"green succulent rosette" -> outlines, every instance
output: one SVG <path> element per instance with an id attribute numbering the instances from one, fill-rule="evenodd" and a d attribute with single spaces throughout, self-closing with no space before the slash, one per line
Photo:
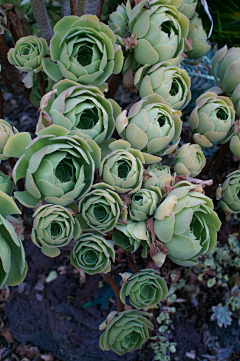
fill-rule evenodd
<path id="1" fill-rule="evenodd" d="M 116 119 L 116 128 L 120 136 L 128 141 L 133 148 L 152 154 L 159 155 L 157 156 L 171 154 L 177 147 L 180 140 L 180 136 L 182 128 L 182 122 L 178 114 L 174 114 L 172 110 L 158 94 L 152 94 L 135 103 L 130 109 L 127 118 L 127 111 L 123 111 Z"/>
<path id="2" fill-rule="evenodd" d="M 123 250 L 128 251 L 135 252 L 141 245 L 143 248 L 141 255 L 142 257 L 146 258 L 148 250 L 150 246 L 150 235 L 146 225 L 146 221 L 133 221 L 129 220 L 122 224 L 118 223 L 115 227 L 115 230 L 112 237 L 114 244 L 123 248 Z"/>
<path id="3" fill-rule="evenodd" d="M 220 200 L 221 198 L 221 205 L 223 209 L 226 213 L 235 214 L 240 213 L 240 170 L 237 170 L 227 175 L 226 179 L 221 187 L 221 185 L 220 185 L 216 193 L 217 199 Z"/>
<path id="4" fill-rule="evenodd" d="M 56 82 L 63 78 L 71 80 L 85 85 L 92 84 L 99 86 L 103 84 L 112 73 L 117 74 L 121 71 L 123 62 L 123 56 L 121 47 L 116 45 L 116 37 L 110 28 L 99 20 L 95 15 L 85 15 L 80 17 L 76 16 L 66 16 L 57 23 L 54 28 L 54 34 L 50 43 L 50 50 L 51 60 L 45 59 L 43 63 L 44 71 Z"/>
<path id="5" fill-rule="evenodd" d="M 130 2 L 127 2 L 126 6 L 119 7 L 116 12 L 110 15 L 110 26 L 115 31 L 122 46 L 126 46 L 126 50 L 129 55 L 126 60 L 122 71 L 126 71 L 132 63 L 132 50 L 134 54 L 135 68 L 146 64 L 153 65 L 159 62 L 166 61 L 170 59 L 177 65 L 183 52 L 184 44 L 184 38 L 187 37 L 189 26 L 189 20 L 177 10 L 177 7 L 182 6 L 182 2 L 177 0 L 176 1 L 166 0 L 146 0 L 139 2 L 131 11 Z M 131 36 L 126 39 L 129 34 Z M 131 44 L 128 43 L 128 38 Z"/>
<path id="6" fill-rule="evenodd" d="M 196 177 L 201 171 L 205 165 L 206 163 L 206 159 L 203 152 L 201 148 L 198 144 L 193 144 L 187 143 L 183 145 L 182 145 L 180 149 L 177 151 L 177 154 L 174 161 L 174 170 L 177 174 L 178 175 L 187 175 L 191 177 Z"/>
<path id="7" fill-rule="evenodd" d="M 115 127 L 115 121 L 114 116 L 120 113 L 121 109 L 114 100 L 106 99 L 101 91 L 96 86 L 85 86 L 65 79 L 56 84 L 53 88 L 54 90 L 46 94 L 42 99 L 40 107 L 40 115 L 36 130 L 37 134 L 41 130 L 46 128 L 52 124 L 64 127 L 72 135 L 77 135 L 84 138 L 89 137 L 99 144 L 103 142 L 103 140 L 108 140 L 112 134 Z"/>
<path id="8" fill-rule="evenodd" d="M 202 20 L 197 16 L 191 20 L 190 25 L 188 36 L 185 40 L 184 52 L 190 60 L 191 59 L 197 59 L 201 57 L 207 53 L 209 51 L 210 47 L 208 44 L 206 31 L 203 28 Z"/>
<path id="9" fill-rule="evenodd" d="M 88 191 L 93 183 L 94 173 L 100 161 L 100 149 L 96 143 L 90 139 L 86 140 L 77 136 L 73 136 L 67 135 L 67 129 L 53 125 L 52 126 L 39 132 L 37 137 L 32 141 L 29 133 L 20 133 L 10 137 L 5 148 L 6 154 L 19 158 L 13 170 L 13 179 L 15 183 L 22 178 L 26 178 L 25 183 L 26 191 L 20 191 L 13 193 L 20 203 L 30 208 L 35 208 L 38 203 L 43 200 L 49 203 L 65 206 L 70 204 Z"/>
<path id="10" fill-rule="evenodd" d="M 7 122 L 2 119 L 0 119 L 0 163 L 2 160 L 6 160 L 10 157 L 7 157 L 3 154 L 5 145 L 6 145 L 8 139 L 15 134 L 19 132 L 17 130 L 15 127 L 11 127 L 11 125 Z"/>
<path id="11" fill-rule="evenodd" d="M 144 221 L 153 216 L 157 207 L 159 201 L 159 197 L 158 193 L 152 190 L 145 189 L 141 189 L 132 195 L 131 199 L 131 203 L 129 206 L 129 218 L 134 221 Z"/>
<path id="12" fill-rule="evenodd" d="M 146 170 L 146 176 L 144 181 L 143 182 L 143 187 L 147 189 L 152 189 L 158 192 L 158 188 L 162 193 L 163 191 L 163 187 L 166 186 L 170 186 L 174 178 L 171 174 L 171 172 L 170 167 L 166 165 L 156 164 L 151 164 Z"/>
<path id="13" fill-rule="evenodd" d="M 26 275 L 28 267 L 26 262 L 24 249 L 20 237 L 16 233 L 15 228 L 21 221 L 17 218 L 10 216 L 13 214 L 20 215 L 21 212 L 12 198 L 7 194 L 0 189 L 0 250 L 1 248 L 0 257 L 0 289 L 6 284 L 10 286 L 14 286 L 20 284 L 24 279 Z"/>
<path id="14" fill-rule="evenodd" d="M 138 309 L 146 309 L 155 307 L 159 302 L 167 296 L 168 289 L 166 283 L 163 278 L 160 277 L 158 272 L 152 269 L 144 269 L 135 274 L 130 274 L 125 282 L 125 274 L 122 274 L 123 279 L 123 283 L 120 292 L 120 299 L 125 305 L 126 301 L 126 297 L 129 297 L 129 301 L 132 306 Z"/>
<path id="15" fill-rule="evenodd" d="M 170 62 L 161 62 L 163 63 L 158 63 L 153 66 L 146 65 L 140 68 L 136 73 L 134 79 L 134 83 L 136 87 L 139 91 L 141 98 L 148 96 L 155 93 L 160 95 L 164 100 L 165 102 L 169 103 L 174 110 L 181 110 L 186 107 L 191 99 L 191 93 L 190 88 L 191 84 L 191 80 L 185 69 L 182 69 L 174 65 Z"/>
<path id="16" fill-rule="evenodd" d="M 123 202 L 118 194 L 114 190 L 114 188 L 104 183 L 98 183 L 93 186 L 93 190 L 82 197 L 79 203 L 79 210 L 81 214 L 81 219 L 80 221 L 82 230 L 86 230 L 89 228 L 98 231 L 108 232 L 114 228 L 118 221 L 120 216 L 126 221 L 127 215 L 127 209 L 123 210 Z"/>
<path id="17" fill-rule="evenodd" d="M 218 85 L 223 91 L 226 95 L 231 96 L 236 88 L 240 83 L 240 47 L 233 47 L 228 50 L 227 44 L 224 47 L 217 51 L 212 60 L 212 72 Z"/>
<path id="18" fill-rule="evenodd" d="M 111 268 L 111 258 L 114 263 L 115 261 L 115 253 L 111 241 L 107 241 L 100 233 L 96 232 L 89 232 L 81 235 L 77 240 L 71 252 L 70 258 L 72 263 L 74 267 L 83 269 L 83 271 L 90 275 L 101 273 L 106 273 L 110 272 Z"/>
<path id="19" fill-rule="evenodd" d="M 202 147 L 209 148 L 213 146 L 213 143 L 218 143 L 222 144 L 230 140 L 234 133 L 235 117 L 235 112 L 231 100 L 227 97 L 222 96 L 218 96 L 212 92 L 206 92 L 199 97 L 196 101 L 196 106 L 192 112 L 189 119 L 189 124 L 194 133 L 193 137 L 194 141 Z"/>
<path id="20" fill-rule="evenodd" d="M 161 242 L 165 245 L 169 252 L 170 259 L 175 263 L 182 266 L 192 266 L 198 264 L 198 258 L 202 255 L 210 252 L 215 247 L 217 239 L 217 232 L 221 228 L 221 223 L 217 215 L 213 209 L 213 203 L 211 199 L 198 191 L 196 191 L 196 186 L 188 182 L 183 181 L 176 184 L 171 192 L 167 196 L 157 209 L 154 216 L 154 231 Z"/>
<path id="21" fill-rule="evenodd" d="M 50 257 L 54 257 L 59 256 L 60 252 L 59 248 L 64 246 L 68 244 L 73 238 L 76 239 L 80 236 L 81 230 L 80 225 L 77 219 L 73 217 L 73 213 L 71 210 L 59 205 L 46 204 L 41 206 L 36 209 L 33 215 L 33 225 L 31 237 L 34 244 L 39 247 L 44 254 Z"/>
<path id="22" fill-rule="evenodd" d="M 148 340 L 149 336 L 149 329 L 152 330 L 153 329 L 153 325 L 146 317 L 150 316 L 149 313 L 136 310 L 128 310 L 120 313 L 109 323 L 106 329 L 100 338 L 99 343 L 100 348 L 104 351 L 112 350 L 119 355 L 138 349 Z"/>
<path id="23" fill-rule="evenodd" d="M 25 254 L 21 239 L 18 236 L 15 231 L 14 227 L 7 219 L 0 215 L 0 246 L 1 250 L 0 257 L 0 289 L 6 284 L 10 286 L 15 286 L 20 284 L 24 279 L 27 273 L 28 268 L 27 263 L 25 259 Z"/>
<path id="24" fill-rule="evenodd" d="M 10 196 L 13 190 L 13 183 L 10 176 L 6 175 L 1 171 L 0 172 L 0 191 L 4 192 L 5 193 Z"/>
<path id="25" fill-rule="evenodd" d="M 184 4 L 183 8 L 179 11 L 183 14 L 189 19 L 192 19 L 195 14 L 196 9 L 198 2 L 198 0 L 183 0 Z"/>
<path id="26" fill-rule="evenodd" d="M 46 40 L 40 37 L 29 35 L 30 36 L 20 38 L 17 42 L 14 48 L 11 48 L 8 53 L 8 60 L 11 64 L 16 66 L 16 68 L 24 72 L 29 72 L 33 71 L 37 73 L 42 70 L 42 59 L 46 56 L 48 52 L 48 48 Z"/>
<path id="27" fill-rule="evenodd" d="M 236 156 L 240 157 L 240 134 L 238 126 L 236 126 L 235 131 L 235 133 L 231 139 L 230 144 L 230 149 Z M 237 117 L 240 118 L 240 84 L 234 91 L 232 96 L 232 100 L 236 114 Z"/>
<path id="28" fill-rule="evenodd" d="M 127 193 L 131 194 L 135 192 L 140 189 L 142 184 L 144 171 L 143 164 L 148 163 L 146 164 L 158 162 L 161 158 L 142 152 L 136 149 L 131 148 L 131 144 L 129 142 L 122 140 L 118 140 L 116 141 L 112 141 L 108 146 L 109 151 L 102 161 L 99 167 L 99 173 L 103 178 L 104 182 L 112 186 L 117 193 Z"/>

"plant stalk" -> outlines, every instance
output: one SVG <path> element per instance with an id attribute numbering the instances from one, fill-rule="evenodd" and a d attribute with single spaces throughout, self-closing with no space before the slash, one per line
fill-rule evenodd
<path id="1" fill-rule="evenodd" d="M 113 278 L 107 274 L 101 273 L 101 275 L 104 281 L 109 283 L 113 290 L 117 300 L 117 306 L 118 312 L 120 312 L 124 311 L 124 305 L 119 296 L 120 292 L 119 288 Z"/>
<path id="2" fill-rule="evenodd" d="M 61 15 L 62 17 L 71 15 L 71 11 L 70 0 L 62 0 L 60 1 L 61 3 Z"/>
<path id="3" fill-rule="evenodd" d="M 39 27 L 41 35 L 47 42 L 49 45 L 51 39 L 53 35 L 53 32 L 50 23 L 45 5 L 45 1 L 43 0 L 30 0 L 32 10 L 35 18 Z"/>
<path id="4" fill-rule="evenodd" d="M 42 71 L 41 71 L 37 73 L 38 80 L 40 88 L 41 96 L 43 97 L 46 93 L 46 89 L 43 75 Z"/>
<path id="5" fill-rule="evenodd" d="M 127 253 L 128 264 L 129 268 L 130 266 L 134 274 L 137 274 L 135 273 L 139 272 L 139 270 L 136 264 L 135 265 L 135 261 L 134 261 L 132 253 L 129 251 L 125 252 Z"/>
<path id="6" fill-rule="evenodd" d="M 86 10 L 87 0 L 76 0 L 76 15 L 80 17 L 86 13 Z"/>

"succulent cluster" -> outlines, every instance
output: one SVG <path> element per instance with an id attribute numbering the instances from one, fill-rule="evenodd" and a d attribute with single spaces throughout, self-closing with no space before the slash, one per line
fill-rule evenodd
<path id="1" fill-rule="evenodd" d="M 240 114 L 240 77 L 234 75 L 239 66 L 239 49 L 220 49 L 213 59 L 213 68 L 218 62 L 217 82 L 226 94 L 217 95 L 210 91 L 200 96 L 188 121 L 196 144 L 183 144 L 181 112 L 191 100 L 191 78 L 179 63 L 186 55 L 192 60 L 203 56 L 208 50 L 207 36 L 195 11 L 197 0 L 149 0 L 137 1 L 133 8 L 129 1 L 119 6 L 109 19 L 109 27 L 93 15 L 65 16 L 55 25 L 49 48 L 45 39 L 30 36 L 21 38 L 8 53 L 9 62 L 28 75 L 25 85 L 32 76 L 33 81 L 32 102 L 39 105 L 39 116 L 34 139 L 26 132 L 19 132 L 6 121 L 0 119 L 0 161 L 18 159 L 11 172 L 15 186 L 13 195 L 13 183 L 8 175 L 0 172 L 0 218 L 1 270 L 0 285 L 15 285 L 22 282 L 28 270 L 21 237 L 16 232 L 22 221 L 11 216 L 22 214 L 15 202 L 33 210 L 32 242 L 47 256 L 56 258 L 60 253 L 60 249 L 74 240 L 70 256 L 72 265 L 91 275 L 102 273 L 104 278 L 111 270 L 119 246 L 130 257 L 140 248 L 143 259 L 150 255 L 155 263 L 156 270 L 148 268 L 121 274 L 122 282 L 118 295 L 118 311 L 110 314 L 99 329 L 105 330 L 100 339 L 101 350 L 112 350 L 121 355 L 141 347 L 148 339 L 153 326 L 147 317 L 152 315 L 144 311 L 157 305 L 167 296 L 167 286 L 157 269 L 162 265 L 167 255 L 176 265 L 191 266 L 198 264 L 199 257 L 210 252 L 215 246 L 221 224 L 210 198 L 203 193 L 202 181 L 194 179 L 202 170 L 207 162 L 201 147 L 212 147 L 214 143 L 225 143 L 231 139 L 230 147 L 236 155 L 240 155 L 240 140 L 235 121 L 235 113 Z M 140 99 L 124 110 L 105 94 L 112 77 L 121 71 L 139 91 Z M 240 212 L 240 181 L 239 170 L 229 174 L 221 189 L 223 209 L 229 213 Z M 45 83 L 44 96 L 41 85 L 36 77 L 40 71 Z"/>

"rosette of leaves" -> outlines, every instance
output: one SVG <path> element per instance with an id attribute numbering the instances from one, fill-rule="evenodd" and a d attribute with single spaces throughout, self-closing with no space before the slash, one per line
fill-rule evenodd
<path id="1" fill-rule="evenodd" d="M 222 144 L 227 142 L 231 138 L 234 133 L 234 125 L 235 113 L 232 102 L 228 97 L 222 96 L 218 96 L 212 92 L 206 92 L 199 97 L 196 101 L 196 106 L 192 112 L 189 119 L 189 124 L 194 133 L 193 138 L 196 143 L 203 147 L 209 148 L 213 146 L 213 143 L 218 143 Z"/>
<path id="2" fill-rule="evenodd" d="M 180 10 L 182 14 L 184 14 L 188 19 L 192 19 L 195 13 L 198 2 L 198 0 L 183 0 L 184 4 L 183 8 Z"/>
<path id="3" fill-rule="evenodd" d="M 172 153 L 177 147 L 180 140 L 180 136 L 182 128 L 182 122 L 178 114 L 174 114 L 172 110 L 158 94 L 151 94 L 133 105 L 130 109 L 127 118 L 127 111 L 123 111 L 116 119 L 116 128 L 120 136 L 125 139 L 131 144 L 133 148 L 152 154 L 159 155 L 167 155 Z"/>
<path id="4" fill-rule="evenodd" d="M 240 123 L 236 122 L 235 133 L 231 139 L 230 144 L 230 149 L 233 153 L 239 157 L 240 157 L 240 139 L 239 124 Z M 232 96 L 232 100 L 237 117 L 240 118 L 240 84 L 234 91 Z"/>
<path id="5" fill-rule="evenodd" d="M 227 44 L 219 50 L 214 56 L 212 60 L 212 72 L 218 85 L 223 91 L 225 93 L 229 96 L 231 96 L 233 92 L 240 83 L 240 74 L 239 70 L 240 66 L 240 48 L 233 47 L 228 50 Z"/>
<path id="6" fill-rule="evenodd" d="M 154 231 L 161 242 L 165 245 L 169 252 L 170 259 L 176 264 L 184 266 L 190 266 L 198 264 L 198 257 L 209 252 L 215 247 L 217 238 L 217 232 L 221 228 L 221 223 L 217 215 L 213 209 L 213 203 L 211 199 L 200 192 L 196 190 L 196 186 L 188 182 L 183 181 L 176 184 L 171 192 L 167 196 L 157 209 L 154 216 Z"/>
<path id="7" fill-rule="evenodd" d="M 27 88 L 32 87 L 33 83 L 33 73 L 39 73 L 43 68 L 42 62 L 44 57 L 48 54 L 48 46 L 46 40 L 40 37 L 32 36 L 34 35 L 30 35 L 25 37 L 20 38 L 15 45 L 15 47 L 10 49 L 8 53 L 8 61 L 18 69 L 29 74 L 24 78 L 24 82 Z"/>
<path id="8" fill-rule="evenodd" d="M 174 161 L 174 170 L 177 174 L 178 175 L 187 175 L 192 177 L 196 177 L 201 171 L 205 165 L 206 163 L 206 159 L 203 152 L 201 148 L 198 144 L 192 144 L 189 143 L 182 145 L 180 149 L 177 152 L 177 154 Z"/>
<path id="9" fill-rule="evenodd" d="M 6 175 L 1 171 L 0 172 L 0 191 L 4 192 L 5 193 L 10 196 L 13 190 L 13 183 L 10 176 Z"/>
<path id="10" fill-rule="evenodd" d="M 143 164 L 148 163 L 146 164 L 158 162 L 161 158 L 145 153 L 143 153 L 139 150 L 131 148 L 131 144 L 129 142 L 122 140 L 118 140 L 110 143 L 108 147 L 109 150 L 108 153 L 102 161 L 99 167 L 99 173 L 103 178 L 104 182 L 112 186 L 117 193 L 127 193 L 131 194 L 135 192 L 140 189 L 142 184 L 143 178 Z"/>
<path id="11" fill-rule="evenodd" d="M 75 239 L 79 237 L 81 232 L 80 225 L 77 218 L 73 218 L 73 213 L 71 210 L 59 205 L 46 204 L 41 206 L 36 209 L 33 215 L 33 222 L 32 235 L 31 235 L 33 243 L 41 249 L 42 253 L 50 257 L 57 257 L 60 253 L 59 247 L 62 247 L 68 244 L 73 237 Z"/>
<path id="12" fill-rule="evenodd" d="M 131 220 L 136 221 L 144 221 L 151 217 L 154 214 L 157 207 L 159 201 L 159 197 L 158 193 L 152 190 L 145 189 L 141 189 L 134 193 L 131 198 L 131 202 L 129 206 L 129 216 Z"/>
<path id="13" fill-rule="evenodd" d="M 171 59 L 177 64 L 183 51 L 184 45 L 184 40 L 187 36 L 189 28 L 189 20 L 176 9 L 183 4 L 181 1 L 149 0 L 140 1 L 131 11 L 130 2 L 127 3 L 125 7 L 118 8 L 116 12 L 110 16 L 110 25 L 115 32 L 119 35 L 119 39 L 122 45 L 126 45 L 126 50 L 133 50 L 135 60 L 138 66 L 147 64 L 151 65 Z M 125 62 L 123 71 L 128 69 L 132 61 L 131 52 Z M 126 38 L 130 33 L 129 44 Z M 125 38 L 121 38 L 122 34 Z"/>
<path id="14" fill-rule="evenodd" d="M 191 99 L 191 93 L 190 88 L 191 84 L 191 80 L 185 69 L 182 69 L 174 65 L 170 62 L 161 62 L 163 63 L 158 63 L 153 66 L 146 65 L 140 68 L 136 73 L 134 79 L 134 83 L 136 87 L 139 91 L 141 98 L 143 98 L 149 95 L 154 93 L 158 94 L 163 98 L 165 102 L 169 103 L 173 109 L 178 110 L 182 110 L 188 104 Z"/>
<path id="15" fill-rule="evenodd" d="M 11 125 L 7 122 L 2 119 L 0 119 L 0 161 L 2 160 L 6 160 L 10 157 L 7 157 L 3 154 L 4 150 L 4 148 L 8 139 L 15 134 L 19 132 L 17 130 L 15 127 L 11 127 Z"/>
<path id="16" fill-rule="evenodd" d="M 163 192 L 163 187 L 166 186 L 170 186 L 174 178 L 171 174 L 171 172 L 170 167 L 166 165 L 156 164 L 151 164 L 146 170 L 146 174 L 145 179 L 143 182 L 143 187 L 149 189 L 154 189 L 157 193 L 159 188 L 161 192 Z"/>
<path id="17" fill-rule="evenodd" d="M 235 214 L 240 213 L 240 170 L 237 170 L 227 175 L 226 179 L 223 184 L 219 186 L 216 192 L 216 196 L 219 201 L 221 198 L 221 205 L 223 209 L 226 213 Z"/>
<path id="18" fill-rule="evenodd" d="M 112 350 L 119 355 L 141 348 L 144 342 L 148 341 L 149 335 L 149 329 L 152 331 L 153 327 L 152 323 L 145 317 L 149 316 L 149 313 L 136 310 L 130 310 L 119 313 L 118 312 L 118 316 L 114 317 L 108 325 L 106 329 L 100 338 L 99 343 L 100 347 L 103 351 L 107 351 Z"/>
<path id="19" fill-rule="evenodd" d="M 116 224 L 112 239 L 113 239 L 114 244 L 123 248 L 122 250 L 135 252 L 141 245 L 143 248 L 141 256 L 145 258 L 147 257 L 147 253 L 150 246 L 150 236 L 145 221 L 132 221 L 128 220 L 125 224 L 119 224 L 121 223 Z"/>
<path id="20" fill-rule="evenodd" d="M 51 60 L 45 59 L 43 63 L 44 71 L 57 83 L 62 77 L 82 84 L 93 84 L 99 86 L 103 84 L 112 73 L 117 74 L 121 71 L 123 62 L 123 56 L 121 47 L 116 45 L 116 37 L 110 28 L 99 20 L 95 15 L 85 15 L 80 17 L 74 16 L 66 16 L 57 23 L 54 28 L 54 34 L 50 43 L 50 50 Z"/>
<path id="21" fill-rule="evenodd" d="M 113 229 L 118 221 L 121 215 L 124 221 L 125 221 L 127 217 L 127 209 L 123 210 L 123 203 L 119 195 L 115 192 L 113 187 L 103 183 L 98 183 L 93 186 L 94 190 L 82 197 L 79 203 L 79 210 L 81 213 L 81 219 L 80 221 L 82 230 L 86 230 L 88 227 L 94 230 L 99 231 L 108 232 Z"/>
<path id="22" fill-rule="evenodd" d="M 191 20 L 190 25 L 188 36 L 185 40 L 184 52 L 187 56 L 188 58 L 193 59 L 197 59 L 201 57 L 207 53 L 209 51 L 210 47 L 208 44 L 206 31 L 203 28 L 202 20 L 197 16 Z"/>
<path id="23" fill-rule="evenodd" d="M 94 139 L 96 143 L 101 144 L 104 139 L 108 140 L 112 134 L 115 127 L 114 113 L 119 114 L 121 109 L 114 100 L 110 100 L 106 99 L 101 91 L 97 87 L 80 85 L 78 83 L 71 81 L 65 79 L 56 84 L 53 88 L 55 90 L 46 94 L 42 99 L 40 107 L 40 115 L 37 127 L 37 132 L 53 124 L 66 128 L 70 134 L 79 136 L 84 138 L 88 137 Z"/>
<path id="24" fill-rule="evenodd" d="M 77 240 L 71 252 L 70 258 L 72 263 L 74 267 L 83 269 L 83 271 L 90 275 L 101 273 L 106 273 L 110 272 L 111 268 L 111 258 L 114 263 L 115 259 L 115 253 L 111 241 L 107 241 L 100 233 L 96 232 L 90 232 L 82 234 Z"/>
<path id="25" fill-rule="evenodd" d="M 120 298 L 125 305 L 126 301 L 126 297 L 129 297 L 129 301 L 132 306 L 138 309 L 146 309 L 155 307 L 159 302 L 167 296 L 168 289 L 166 283 L 163 278 L 161 278 L 156 270 L 150 269 L 144 269 L 135 274 L 130 274 L 126 281 L 123 279 L 123 283 L 120 292 Z"/>
<path id="26" fill-rule="evenodd" d="M 21 239 L 16 233 L 15 228 L 21 221 L 17 218 L 10 216 L 13 214 L 21 215 L 21 212 L 12 198 L 7 194 L 0 190 L 0 245 L 1 249 L 0 256 L 0 288 L 2 288 L 5 283 L 11 286 L 19 285 L 24 279 L 26 275 L 28 267 L 25 258 L 25 254 Z"/>
<path id="27" fill-rule="evenodd" d="M 88 191 L 93 183 L 94 172 L 100 161 L 100 150 L 97 144 L 93 140 L 89 139 L 85 140 L 77 136 L 70 136 L 65 128 L 52 125 L 52 126 L 39 132 L 37 137 L 32 141 L 29 133 L 20 133 L 13 136 L 8 140 L 5 150 L 7 155 L 19 158 L 13 170 L 13 179 L 15 183 L 22 178 L 26 178 L 25 183 L 26 191 L 19 191 L 14 194 L 20 203 L 30 208 L 35 208 L 38 203 L 43 200 L 49 203 L 65 206 L 70 204 Z"/>

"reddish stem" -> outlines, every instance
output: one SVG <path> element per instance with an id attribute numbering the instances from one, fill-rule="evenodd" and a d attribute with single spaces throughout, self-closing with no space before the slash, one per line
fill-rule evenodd
<path id="1" fill-rule="evenodd" d="M 120 292 L 119 288 L 113 278 L 107 274 L 100 273 L 104 281 L 109 283 L 113 290 L 115 294 L 117 301 L 117 306 L 118 312 L 120 312 L 124 311 L 124 305 L 120 298 L 119 294 Z"/>
<path id="2" fill-rule="evenodd" d="M 40 88 L 41 96 L 44 96 L 46 93 L 46 89 L 44 79 L 43 74 L 41 71 L 37 73 L 37 75 L 39 83 Z"/>
<path id="3" fill-rule="evenodd" d="M 107 93 L 106 94 L 106 98 L 110 98 L 114 99 L 120 85 L 123 77 L 122 73 L 118 73 L 120 74 L 113 74 L 109 79 L 107 82 L 109 86 L 109 89 Z"/>
<path id="4" fill-rule="evenodd" d="M 128 265 L 130 268 L 131 266 L 132 271 L 134 274 L 138 272 L 139 272 L 139 270 L 136 264 L 135 265 L 135 261 L 134 261 L 132 253 L 129 251 L 125 252 L 127 253 Z"/>

